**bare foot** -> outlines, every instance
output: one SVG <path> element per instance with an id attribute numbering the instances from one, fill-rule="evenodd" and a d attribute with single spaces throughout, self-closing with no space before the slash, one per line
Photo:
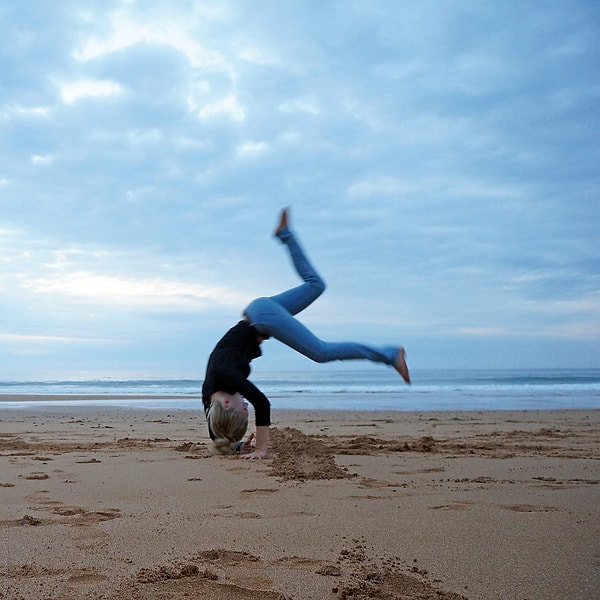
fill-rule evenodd
<path id="1" fill-rule="evenodd" d="M 286 208 L 281 211 L 278 224 L 274 234 L 276 236 L 284 229 L 288 227 L 288 208 Z"/>
<path id="2" fill-rule="evenodd" d="M 405 359 L 405 352 L 404 348 L 400 347 L 398 353 L 394 367 L 407 384 L 411 384 L 409 372 Z"/>

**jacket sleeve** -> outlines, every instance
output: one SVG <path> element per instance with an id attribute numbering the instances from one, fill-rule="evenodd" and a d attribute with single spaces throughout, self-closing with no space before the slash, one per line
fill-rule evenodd
<path id="1" fill-rule="evenodd" d="M 251 382 L 235 369 L 226 367 L 221 367 L 216 370 L 215 375 L 220 379 L 229 383 L 228 387 L 233 388 L 251 403 L 254 408 L 255 414 L 255 422 L 256 426 L 267 426 L 271 425 L 270 418 L 270 403 L 267 397 Z"/>

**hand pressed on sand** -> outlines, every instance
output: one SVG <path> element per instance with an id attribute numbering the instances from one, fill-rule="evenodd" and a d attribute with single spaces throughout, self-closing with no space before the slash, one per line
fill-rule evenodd
<path id="1" fill-rule="evenodd" d="M 244 444 L 242 451 L 247 447 L 250 452 L 241 455 L 241 457 L 247 460 L 259 460 L 265 457 L 267 453 L 269 440 L 269 426 L 256 426 L 256 441 L 253 448 L 250 442 L 251 442 L 254 437 L 253 433 Z"/>

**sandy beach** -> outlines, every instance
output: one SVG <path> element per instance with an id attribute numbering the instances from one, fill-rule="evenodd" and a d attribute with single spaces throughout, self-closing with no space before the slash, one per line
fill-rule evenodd
<path id="1" fill-rule="evenodd" d="M 437 413 L 288 411 L 274 410 L 271 453 L 267 459 L 253 463 L 212 454 L 202 411 L 147 410 L 105 406 L 41 406 L 31 409 L 3 409 L 0 400 L 0 599 L 244 599 L 279 600 L 376 599 L 497 600 L 596 599 L 600 588 L 600 411 Z"/>

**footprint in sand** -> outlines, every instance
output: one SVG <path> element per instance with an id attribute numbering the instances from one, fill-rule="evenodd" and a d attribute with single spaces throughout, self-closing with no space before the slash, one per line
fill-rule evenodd
<path id="1" fill-rule="evenodd" d="M 186 597 L 218 598 L 224 600 L 286 600 L 284 595 L 269 588 L 271 584 L 265 570 L 265 566 L 259 558 L 244 552 L 230 551 L 222 549 L 215 549 L 201 552 L 180 562 L 151 568 L 138 570 L 136 585 L 142 585 L 142 594 L 134 598 L 158 597 L 168 600 L 173 600 Z"/>
<path id="2" fill-rule="evenodd" d="M 277 492 L 280 490 L 273 488 L 257 488 L 253 489 L 244 489 L 240 491 L 239 496 L 242 498 L 247 496 L 260 495 L 268 495 L 275 492 Z"/>
<path id="3" fill-rule="evenodd" d="M 556 512 L 561 510 L 560 508 L 549 506 L 542 506 L 528 505 L 525 504 L 521 505 L 503 505 L 499 507 L 510 511 L 522 513 L 543 512 Z"/>
<path id="4" fill-rule="evenodd" d="M 38 472 L 34 472 L 27 475 L 25 477 L 26 480 L 44 480 L 49 479 L 49 475 L 45 473 Z"/>

